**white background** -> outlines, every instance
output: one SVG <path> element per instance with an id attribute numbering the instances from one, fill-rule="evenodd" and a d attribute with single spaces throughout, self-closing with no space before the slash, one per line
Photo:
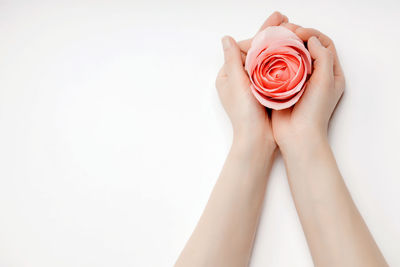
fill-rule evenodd
<path id="1" fill-rule="evenodd" d="M 400 89 L 399 85 L 400 71 L 400 4 L 397 0 L 363 1 L 186 1 L 8 1 L 0 0 L 0 266 L 10 267 L 117 266 L 172 266 L 195 226 L 220 171 L 231 142 L 230 124 L 219 102 L 214 85 L 215 76 L 222 62 L 221 37 L 227 33 L 238 39 L 251 37 L 269 14 L 278 9 L 299 25 L 317 28 L 334 38 L 347 78 L 347 89 L 332 122 L 330 138 L 340 168 L 353 197 L 390 265 L 400 267 Z M 290 195 L 282 160 L 278 156 L 271 174 L 251 266 L 313 266 Z"/>

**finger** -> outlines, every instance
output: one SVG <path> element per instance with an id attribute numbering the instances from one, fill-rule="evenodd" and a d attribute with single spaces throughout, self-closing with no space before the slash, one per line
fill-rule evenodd
<path id="1" fill-rule="evenodd" d="M 337 55 L 336 49 L 332 40 L 327 36 L 315 29 L 309 28 L 298 28 L 295 33 L 304 41 L 307 41 L 310 37 L 315 36 L 320 40 L 321 44 L 327 48 L 333 53 L 334 57 L 334 75 L 337 76 L 343 76 L 343 72 L 338 58 Z"/>
<path id="2" fill-rule="evenodd" d="M 238 42 L 237 43 L 240 49 L 243 53 L 247 54 L 248 51 L 251 45 L 251 43 L 253 39 L 254 38 L 248 38 L 250 39 L 246 39 Z"/>
<path id="3" fill-rule="evenodd" d="M 269 16 L 259 29 L 257 33 L 265 29 L 270 26 L 278 26 L 282 24 L 283 23 L 287 23 L 288 21 L 288 17 L 284 15 L 277 11 L 274 12 L 274 13 Z M 247 53 L 248 49 L 250 48 L 251 44 L 253 38 L 251 38 L 238 42 L 238 44 L 240 48 L 243 52 Z"/>
<path id="4" fill-rule="evenodd" d="M 282 23 L 281 26 L 285 27 L 293 32 L 294 32 L 299 28 L 300 28 L 302 27 L 296 24 L 290 23 Z"/>
<path id="5" fill-rule="evenodd" d="M 245 65 L 246 58 L 247 54 L 242 51 L 241 50 L 241 54 L 242 64 Z"/>
<path id="6" fill-rule="evenodd" d="M 334 45 L 332 40 L 329 37 L 317 30 L 312 28 L 300 28 L 296 33 L 301 39 L 306 40 L 310 38 L 311 36 L 315 36 L 320 40 L 321 44 L 330 49 L 334 49 Z"/>
<path id="7" fill-rule="evenodd" d="M 217 75 L 217 79 L 224 78 L 228 77 L 227 76 L 225 68 L 225 65 L 223 65 L 219 71 Z"/>
<path id="8" fill-rule="evenodd" d="M 331 51 L 321 44 L 318 38 L 314 36 L 308 40 L 308 48 L 311 56 L 314 60 L 314 70 L 312 76 L 318 81 L 322 81 L 333 82 L 333 55 Z M 330 80 L 327 80 L 327 76 L 328 78 Z"/>
<path id="9" fill-rule="evenodd" d="M 226 68 L 226 71 L 228 75 L 231 73 L 237 73 L 244 72 L 243 64 L 242 59 L 241 52 L 239 47 L 233 38 L 228 36 L 226 36 L 222 38 L 222 42 L 224 53 L 224 60 Z"/>
<path id="10" fill-rule="evenodd" d="M 259 32 L 270 26 L 278 26 L 283 23 L 286 22 L 288 22 L 288 18 L 279 12 L 277 11 L 274 12 L 274 13 L 270 15 L 262 25 L 258 31 Z"/>
<path id="11" fill-rule="evenodd" d="M 225 65 L 223 65 L 219 71 L 215 81 L 215 87 L 216 87 L 218 91 L 222 89 L 220 88 L 223 88 L 223 84 L 224 84 L 227 77 L 225 67 Z"/>

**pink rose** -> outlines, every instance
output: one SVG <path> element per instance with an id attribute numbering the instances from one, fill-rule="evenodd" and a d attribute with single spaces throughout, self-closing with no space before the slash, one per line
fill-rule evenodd
<path id="1" fill-rule="evenodd" d="M 311 73 L 311 57 L 302 40 L 293 32 L 282 26 L 271 26 L 262 31 L 255 36 L 247 55 L 245 64 L 245 68 L 251 80 L 251 89 L 253 94 L 262 105 L 277 110 L 288 108 L 295 104 L 303 94 L 307 75 Z"/>

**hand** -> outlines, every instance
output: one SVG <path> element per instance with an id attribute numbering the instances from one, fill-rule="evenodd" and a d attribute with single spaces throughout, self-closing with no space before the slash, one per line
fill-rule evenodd
<path id="1" fill-rule="evenodd" d="M 305 93 L 294 107 L 289 109 L 272 112 L 272 125 L 274 137 L 279 147 L 284 150 L 288 147 L 292 147 L 308 141 L 326 139 L 329 120 L 336 106 L 344 91 L 345 83 L 343 72 L 340 65 L 333 42 L 325 35 L 314 29 L 304 28 L 289 23 L 284 25 L 297 34 L 303 41 L 307 41 L 309 51 L 313 60 L 313 72 L 306 86 Z"/>
<path id="2" fill-rule="evenodd" d="M 253 140 L 262 140 L 275 146 L 275 142 L 273 136 L 269 117 L 266 108 L 257 101 L 251 92 L 250 87 L 250 81 L 247 74 L 244 69 L 244 60 L 251 43 L 252 39 L 245 40 L 237 44 L 233 38 L 227 36 L 222 39 L 225 62 L 218 74 L 216 81 L 216 86 L 221 102 L 231 121 L 234 133 L 234 138 L 245 138 Z M 276 26 L 288 21 L 287 17 L 276 11 L 269 17 L 263 25 L 260 30 L 262 30 L 269 26 Z"/>

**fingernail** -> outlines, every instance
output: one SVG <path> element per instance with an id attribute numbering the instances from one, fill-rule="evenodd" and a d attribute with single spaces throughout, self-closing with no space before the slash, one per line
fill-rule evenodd
<path id="1" fill-rule="evenodd" d="M 310 41 L 316 45 L 320 45 L 321 47 L 321 44 L 318 38 L 314 36 L 313 36 L 308 40 Z"/>
<path id="2" fill-rule="evenodd" d="M 227 49 L 231 47 L 231 42 L 229 37 L 228 36 L 224 36 L 222 39 L 222 45 L 224 49 Z"/>

